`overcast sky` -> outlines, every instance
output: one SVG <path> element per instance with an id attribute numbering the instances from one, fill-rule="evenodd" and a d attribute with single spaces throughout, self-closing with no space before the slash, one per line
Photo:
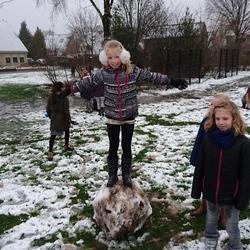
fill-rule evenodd
<path id="1" fill-rule="evenodd" d="M 40 7 L 36 7 L 36 0 L 13 0 L 6 3 L 0 8 L 0 19 L 6 20 L 14 31 L 18 34 L 20 29 L 20 25 L 22 21 L 26 21 L 27 27 L 33 34 L 38 26 L 42 30 L 46 30 L 51 29 L 58 33 L 67 33 L 67 24 L 66 26 L 67 16 L 64 14 L 54 16 L 53 20 L 51 17 L 51 7 L 48 3 Z M 185 6 L 189 6 L 193 13 L 203 8 L 205 0 L 171 0 L 175 6 L 181 6 L 185 9 Z M 75 12 L 77 8 L 79 8 L 79 0 L 68 0 L 69 4 L 68 5 L 69 12 Z M 90 6 L 89 0 L 85 0 L 86 4 L 85 6 Z M 102 2 L 102 0 L 98 0 L 97 2 Z M 0 6 L 2 1 L 4 0 L 0 0 Z M 84 0 L 80 0 L 81 3 Z"/>

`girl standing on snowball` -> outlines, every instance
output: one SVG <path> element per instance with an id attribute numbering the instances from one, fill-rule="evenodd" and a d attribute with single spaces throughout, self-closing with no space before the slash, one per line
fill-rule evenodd
<path id="1" fill-rule="evenodd" d="M 98 86 L 102 86 L 104 89 L 104 109 L 109 140 L 109 151 L 107 159 L 109 170 L 109 178 L 107 183 L 107 187 L 113 187 L 118 180 L 117 174 L 118 168 L 118 159 L 119 135 L 121 130 L 122 157 L 121 161 L 123 184 L 128 187 L 132 187 L 131 172 L 132 157 L 131 144 L 134 128 L 135 118 L 138 114 L 138 108 L 136 82 L 145 81 L 160 85 L 171 85 L 180 89 L 185 89 L 187 86 L 187 82 L 182 79 L 171 79 L 164 75 L 157 73 L 151 73 L 150 71 L 141 69 L 130 62 L 130 54 L 119 41 L 111 40 L 106 42 L 104 49 L 99 55 L 99 59 L 103 66 L 102 68 L 93 75 L 78 82 L 74 85 L 74 92 L 79 91 L 84 98 L 89 99 Z"/>
<path id="2" fill-rule="evenodd" d="M 195 168 L 191 194 L 192 198 L 199 199 L 202 192 L 207 204 L 207 211 L 205 233 L 205 245 L 206 249 L 216 249 L 219 235 L 217 228 L 220 208 L 223 207 L 224 211 L 226 230 L 229 236 L 228 250 L 238 249 L 242 249 L 241 244 L 239 226 L 239 216 L 240 210 L 247 208 L 250 197 L 250 141 L 245 135 L 245 125 L 238 108 L 232 101 L 216 104 L 210 112 L 205 124 L 206 135 L 203 141 L 198 159 Z"/>

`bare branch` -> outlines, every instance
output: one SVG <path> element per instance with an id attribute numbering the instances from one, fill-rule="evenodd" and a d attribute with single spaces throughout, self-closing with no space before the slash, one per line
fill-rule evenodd
<path id="1" fill-rule="evenodd" d="M 1 1 L 0 3 L 0 7 L 1 9 L 4 5 L 4 4 L 12 2 L 14 0 L 4 0 L 6 1 Z"/>

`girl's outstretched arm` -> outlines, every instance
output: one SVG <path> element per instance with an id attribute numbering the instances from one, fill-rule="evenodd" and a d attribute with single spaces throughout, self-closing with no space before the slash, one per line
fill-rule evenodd
<path id="1" fill-rule="evenodd" d="M 137 81 L 149 82 L 158 85 L 166 85 L 167 87 L 172 86 L 182 90 L 188 87 L 188 84 L 186 80 L 184 79 L 176 79 L 169 77 L 166 75 L 160 73 L 152 72 L 146 69 L 140 69 L 140 68 L 136 66 L 135 65 L 133 69 L 137 76 Z"/>

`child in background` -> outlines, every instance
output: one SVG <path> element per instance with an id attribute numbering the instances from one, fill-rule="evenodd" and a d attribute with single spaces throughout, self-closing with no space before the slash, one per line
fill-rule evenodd
<path id="1" fill-rule="evenodd" d="M 56 137 L 57 136 L 61 136 L 64 132 L 65 134 L 65 140 L 64 151 L 71 151 L 74 149 L 70 147 L 69 146 L 69 141 L 70 129 L 69 131 L 71 120 L 69 108 L 69 101 L 67 96 L 70 92 L 70 90 L 64 88 L 64 84 L 61 82 L 54 82 L 53 85 L 51 93 L 49 95 L 47 102 L 46 111 L 50 120 L 50 128 L 51 134 L 49 142 L 49 145 L 48 160 L 53 160 L 53 151 L 54 141 Z"/>
<path id="2" fill-rule="evenodd" d="M 119 135 L 121 130 L 122 158 L 121 162 L 123 183 L 126 187 L 132 187 L 131 173 L 132 159 L 131 145 L 134 128 L 135 118 L 138 114 L 138 108 L 136 84 L 137 82 L 146 81 L 160 85 L 171 85 L 182 90 L 187 87 L 187 82 L 182 79 L 171 79 L 164 75 L 157 73 L 152 73 L 147 70 L 143 70 L 136 66 L 131 64 L 130 59 L 130 54 L 119 41 L 111 40 L 106 42 L 104 49 L 99 56 L 100 62 L 102 63 L 103 67 L 93 75 L 76 83 L 74 87 L 74 91 L 80 91 L 81 95 L 86 98 L 91 97 L 93 93 L 98 86 L 102 86 L 104 89 L 104 107 L 109 140 L 109 151 L 107 159 L 109 170 L 109 178 L 107 183 L 107 187 L 113 187 L 116 183 L 118 179 L 117 175 L 118 167 L 118 159 Z"/>
<path id="3" fill-rule="evenodd" d="M 208 111 L 206 115 L 201 122 L 199 128 L 195 141 L 191 154 L 190 161 L 191 165 L 195 166 L 196 164 L 197 158 L 200 151 L 202 141 L 205 135 L 205 131 L 204 126 L 206 120 L 208 119 L 209 113 L 215 105 L 216 105 L 222 102 L 226 102 L 230 101 L 229 97 L 226 95 L 222 93 L 218 93 L 212 97 L 210 105 Z M 196 210 L 195 210 L 191 212 L 191 216 L 200 216 L 206 213 L 206 202 L 203 198 L 200 205 Z M 223 218 L 223 213 L 221 213 L 221 221 Z M 223 225 L 223 221 L 222 221 L 222 223 Z"/>
<path id="4" fill-rule="evenodd" d="M 86 112 L 88 113 L 92 113 L 93 111 L 93 106 L 94 102 L 93 104 L 94 98 L 93 100 L 94 96 L 93 94 L 91 97 L 90 95 L 88 99 L 87 97 L 85 101 L 86 107 Z M 80 73 L 82 78 L 82 79 L 88 76 L 90 76 L 91 72 L 86 69 L 88 68 L 82 68 Z"/>
<path id="5" fill-rule="evenodd" d="M 98 113 L 100 116 L 104 116 L 104 89 L 103 85 L 99 85 L 99 86 L 95 88 L 94 95 L 94 100 L 95 98 Z"/>
<path id="6" fill-rule="evenodd" d="M 249 109 L 250 109 L 250 88 L 249 86 L 246 92 L 242 98 L 242 108 Z"/>
<path id="7" fill-rule="evenodd" d="M 228 249 L 242 249 L 239 228 L 239 216 L 240 210 L 247 208 L 250 196 L 250 184 L 249 180 L 250 174 L 250 140 L 244 135 L 246 127 L 237 107 L 232 101 L 216 104 L 210 112 L 205 124 L 206 135 L 202 143 L 199 156 L 196 162 L 191 194 L 192 198 L 199 199 L 202 192 L 207 205 L 207 211 L 205 231 L 205 249 L 216 250 L 219 234 L 217 229 L 220 207 L 224 207 L 225 218 L 226 220 L 225 225 L 229 238 Z"/>

